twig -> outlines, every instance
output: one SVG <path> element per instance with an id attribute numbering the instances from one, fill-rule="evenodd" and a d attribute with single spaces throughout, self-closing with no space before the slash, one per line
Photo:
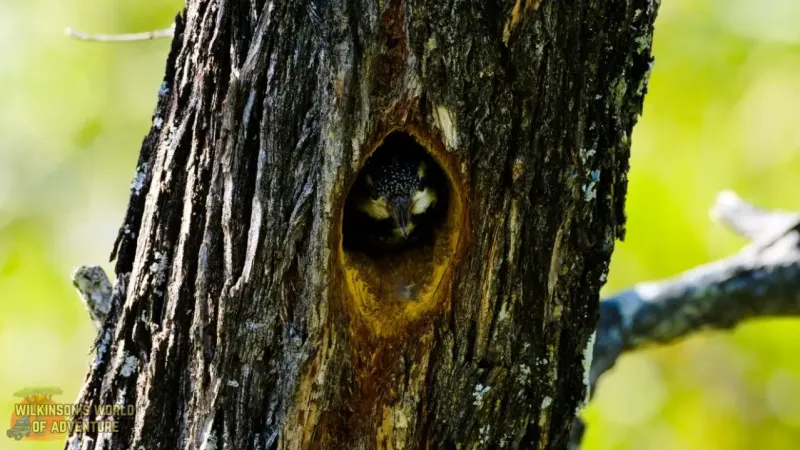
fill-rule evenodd
<path id="1" fill-rule="evenodd" d="M 765 237 L 781 233 L 796 223 L 800 217 L 797 213 L 780 211 L 769 211 L 758 208 L 745 202 L 732 191 L 722 191 L 718 196 L 715 203 L 710 209 L 709 213 L 712 219 L 724 225 L 736 233 L 752 241 Z"/>
<path id="2" fill-rule="evenodd" d="M 604 300 L 601 305 L 590 375 L 590 392 L 594 392 L 598 379 L 613 366 L 621 353 L 653 345 L 669 343 L 695 332 L 707 329 L 729 329 L 746 320 L 761 317 L 800 316 L 800 214 L 781 211 L 765 211 L 747 204 L 732 192 L 727 191 L 720 194 L 711 210 L 712 217 L 736 232 L 751 240 L 751 244 L 731 257 L 693 269 L 667 280 L 640 284 Z M 580 442 L 583 432 L 583 424 L 577 423 L 573 428 L 573 449 Z"/>
<path id="3" fill-rule="evenodd" d="M 163 38 L 171 38 L 174 34 L 174 23 L 169 28 L 140 33 L 120 34 L 89 34 L 82 31 L 73 29 L 68 26 L 65 30 L 66 35 L 75 39 L 86 41 L 105 42 L 128 42 L 148 40 Z"/>

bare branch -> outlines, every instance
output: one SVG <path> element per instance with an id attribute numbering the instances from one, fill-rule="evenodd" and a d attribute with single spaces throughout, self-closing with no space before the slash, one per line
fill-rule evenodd
<path id="1" fill-rule="evenodd" d="M 614 295 L 602 301 L 590 373 L 590 392 L 594 392 L 599 377 L 614 366 L 621 353 L 649 346 L 673 342 L 692 333 L 708 329 L 729 329 L 746 320 L 761 317 L 800 316 L 800 215 L 783 211 L 765 211 L 749 205 L 731 191 L 721 193 L 711 211 L 711 216 L 754 242 L 731 257 L 695 268 L 667 280 L 639 284 L 630 289 Z M 573 430 L 573 449 L 580 440 L 584 424 L 576 423 Z"/>
<path id="2" fill-rule="evenodd" d="M 673 278 L 657 282 L 641 283 L 602 302 L 590 378 L 592 392 L 599 377 L 614 365 L 616 359 L 621 353 L 648 345 L 672 342 L 693 332 L 708 329 L 730 328 L 747 319 L 767 316 L 800 315 L 800 215 L 783 211 L 766 211 L 748 204 L 731 191 L 721 192 L 711 210 L 712 217 L 753 241 L 750 245 L 731 257 L 692 269 Z"/>
<path id="3" fill-rule="evenodd" d="M 781 211 L 768 211 L 752 206 L 741 199 L 738 195 L 731 191 L 723 191 L 718 196 L 715 203 L 710 210 L 711 217 L 736 233 L 751 240 L 755 240 L 783 232 L 789 226 L 796 222 L 799 214 Z"/>
<path id="4" fill-rule="evenodd" d="M 763 253 L 742 252 L 730 258 L 696 268 L 671 279 L 654 283 L 643 283 L 609 298 L 601 304 L 600 317 L 590 377 L 592 389 L 601 375 L 613 366 L 618 356 L 623 352 L 637 349 L 648 345 L 669 343 L 699 330 L 730 328 L 747 319 L 769 316 L 800 316 L 800 258 L 797 251 L 798 229 L 793 229 L 786 237 L 787 242 L 779 242 L 782 248 L 779 252 L 772 249 Z"/>
<path id="5" fill-rule="evenodd" d="M 86 41 L 105 42 L 128 42 L 148 40 L 163 38 L 171 38 L 174 34 L 174 23 L 169 28 L 140 33 L 120 34 L 89 34 L 82 31 L 73 29 L 68 26 L 65 30 L 66 35 L 75 39 Z"/>

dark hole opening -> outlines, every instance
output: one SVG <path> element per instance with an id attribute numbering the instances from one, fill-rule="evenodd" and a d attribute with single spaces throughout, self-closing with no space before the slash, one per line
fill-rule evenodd
<path id="1" fill-rule="evenodd" d="M 359 253 L 371 259 L 383 259 L 400 255 L 411 255 L 427 248 L 432 250 L 446 220 L 450 194 L 447 178 L 440 166 L 414 137 L 404 132 L 396 131 L 386 136 L 381 144 L 366 161 L 349 192 L 345 205 L 342 228 L 343 238 L 343 247 L 346 251 Z"/>

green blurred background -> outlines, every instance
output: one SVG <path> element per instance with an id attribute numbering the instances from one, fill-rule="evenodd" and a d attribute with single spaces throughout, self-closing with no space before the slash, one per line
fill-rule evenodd
<path id="1" fill-rule="evenodd" d="M 130 32 L 166 28 L 182 5 L 177 0 L 0 0 L 0 303 L 0 424 L 8 422 L 16 391 L 27 386 L 59 386 L 65 393 L 54 400 L 68 403 L 75 399 L 90 358 L 88 352 L 95 332 L 69 281 L 74 265 L 105 263 L 124 213 L 140 142 L 148 129 L 169 45 L 168 40 L 121 44 L 83 43 L 62 36 L 66 25 L 92 32 Z M 634 131 L 628 203 L 628 239 L 616 247 L 606 293 L 641 281 L 659 279 L 735 252 L 744 242 L 710 221 L 707 212 L 718 191 L 731 188 L 756 205 L 800 210 L 800 123 L 800 3 L 796 0 L 663 0 L 653 41 L 656 59 L 643 116 Z M 616 368 L 601 380 L 596 397 L 584 414 L 589 424 L 586 449 L 800 449 L 800 320 L 767 320 L 742 325 L 730 333 L 702 333 L 681 343 L 623 357 Z M 57 449 L 60 443 L 18 443 L 0 435 L 0 448 Z"/>

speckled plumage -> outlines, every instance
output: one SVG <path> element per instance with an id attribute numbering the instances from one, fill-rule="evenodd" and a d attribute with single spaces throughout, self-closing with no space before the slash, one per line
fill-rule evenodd
<path id="1" fill-rule="evenodd" d="M 441 224 L 447 209 L 449 192 L 445 175 L 435 159 L 410 135 L 397 132 L 389 134 L 365 162 L 348 194 L 343 221 L 344 246 L 350 249 L 357 249 L 372 255 L 379 255 L 431 244 L 437 228 Z"/>
<path id="2" fill-rule="evenodd" d="M 420 161 L 412 161 L 394 156 L 375 161 L 370 160 L 366 168 L 367 172 L 367 179 L 375 198 L 395 198 L 399 197 L 410 198 L 415 192 L 421 188 L 425 170 L 424 164 Z"/>
<path id="3" fill-rule="evenodd" d="M 388 235 L 392 240 L 404 240 L 413 232 L 416 226 L 414 216 L 418 216 L 427 212 L 437 201 L 436 190 L 426 185 L 426 163 L 419 159 L 405 157 L 397 155 L 390 155 L 368 160 L 365 170 L 365 181 L 367 194 L 361 200 L 358 205 L 359 209 L 375 220 L 393 219 L 394 225 Z"/>

